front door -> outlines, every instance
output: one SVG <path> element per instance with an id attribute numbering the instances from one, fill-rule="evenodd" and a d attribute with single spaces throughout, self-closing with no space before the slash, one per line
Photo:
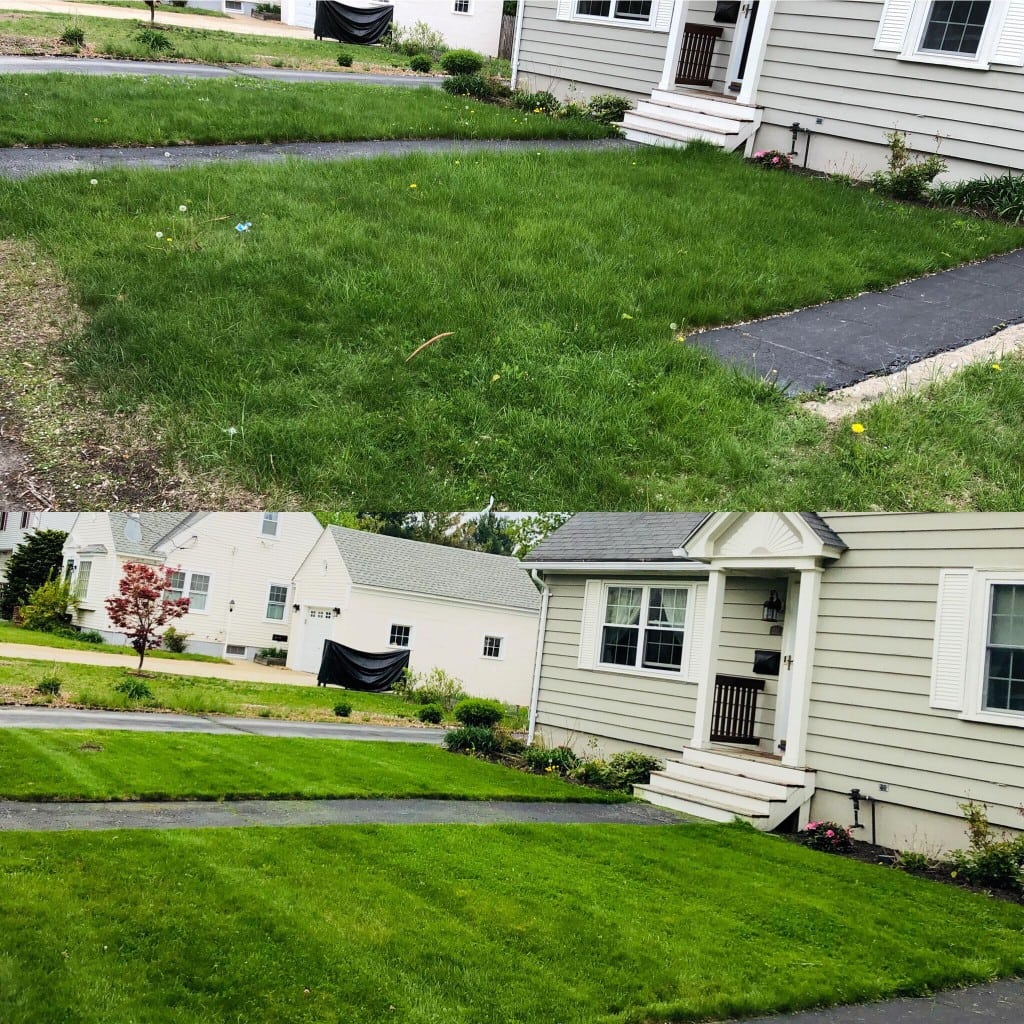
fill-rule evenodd
<path id="1" fill-rule="evenodd" d="M 317 673 L 321 664 L 324 641 L 331 638 L 333 630 L 333 609 L 308 607 L 304 610 L 304 621 L 302 659 L 299 667 L 303 671 Z"/>
<path id="2" fill-rule="evenodd" d="M 742 86 L 750 50 L 752 33 L 758 14 L 759 0 L 751 0 L 740 5 L 740 11 L 734 31 L 726 79 L 726 93 L 738 93 Z"/>
<path id="3" fill-rule="evenodd" d="M 781 756 L 784 752 L 785 748 L 790 702 L 796 617 L 799 599 L 799 579 L 793 576 L 790 580 L 787 588 L 777 692 L 773 729 L 774 753 Z"/>

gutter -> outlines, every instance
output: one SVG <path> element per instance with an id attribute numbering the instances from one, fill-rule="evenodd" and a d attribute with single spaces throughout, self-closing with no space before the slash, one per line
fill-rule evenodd
<path id="1" fill-rule="evenodd" d="M 530 574 L 534 581 L 540 588 L 542 592 L 542 600 L 538 631 L 538 639 L 535 657 L 529 716 L 529 725 L 527 743 L 532 745 L 535 735 L 543 651 L 546 628 L 550 591 L 542 577 L 537 570 L 531 569 Z"/>
<path id="2" fill-rule="evenodd" d="M 605 572 L 639 573 L 688 571 L 688 572 L 707 573 L 709 567 L 707 563 L 685 558 L 681 558 L 671 561 L 664 560 L 652 561 L 546 561 L 524 562 L 531 572 L 539 570 L 588 573 Z"/>
<path id="3" fill-rule="evenodd" d="M 510 85 L 513 90 L 517 88 L 522 31 L 526 5 L 529 0 L 519 0 L 516 17 L 516 24 L 515 28 L 513 50 L 511 62 L 511 78 Z"/>

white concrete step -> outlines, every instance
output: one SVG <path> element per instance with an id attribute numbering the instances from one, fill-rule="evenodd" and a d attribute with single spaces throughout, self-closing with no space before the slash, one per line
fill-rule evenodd
<path id="1" fill-rule="evenodd" d="M 712 94 L 698 96 L 666 90 L 654 89 L 650 98 L 655 103 L 726 118 L 735 121 L 759 122 L 761 114 L 760 108 L 743 105 L 726 99 L 717 98 Z"/>
<path id="2" fill-rule="evenodd" d="M 643 131 L 619 125 L 623 129 L 625 140 L 648 145 L 681 148 L 696 140 L 700 140 L 715 145 L 724 147 L 723 137 L 709 134 L 690 129 L 683 129 L 670 133 L 664 133 L 659 129 L 657 133 L 650 131 Z"/>
<path id="3" fill-rule="evenodd" d="M 766 817 L 770 814 L 772 802 L 768 800 L 671 778 L 659 777 L 652 774 L 648 788 L 658 793 L 730 810 L 739 816 Z"/>
<path id="4" fill-rule="evenodd" d="M 697 132 L 710 137 L 723 139 L 722 144 L 727 145 L 731 142 L 735 143 L 739 141 L 738 133 L 721 131 L 697 125 L 687 125 L 671 120 L 654 116 L 642 115 L 630 110 L 624 117 L 622 123 L 626 130 L 637 130 L 655 134 L 661 134 L 671 138 L 687 139 L 692 137 L 692 133 Z"/>
<path id="5" fill-rule="evenodd" d="M 669 781 L 690 784 L 760 800 L 787 800 L 792 787 L 742 776 L 730 772 L 711 769 L 701 766 L 678 761 L 669 761 L 663 771 L 652 773 L 652 780 L 656 778 L 664 785 Z"/>
<path id="6" fill-rule="evenodd" d="M 742 122 L 723 117 L 647 101 L 640 101 L 635 110 L 627 113 L 623 119 L 628 123 L 630 116 L 645 118 L 698 129 L 714 133 L 729 134 L 739 134 Z"/>
<path id="7" fill-rule="evenodd" d="M 736 776 L 787 786 L 814 788 L 814 772 L 799 768 L 785 766 L 770 760 L 688 747 L 684 749 L 683 763 L 723 772 Z"/>
<path id="8" fill-rule="evenodd" d="M 738 817 L 748 820 L 756 826 L 766 820 L 763 816 L 748 816 L 736 810 L 733 806 L 716 801 L 694 800 L 661 791 L 657 786 L 645 785 L 633 787 L 637 796 L 653 804 L 682 812 L 701 819 L 722 822 L 730 822 Z"/>

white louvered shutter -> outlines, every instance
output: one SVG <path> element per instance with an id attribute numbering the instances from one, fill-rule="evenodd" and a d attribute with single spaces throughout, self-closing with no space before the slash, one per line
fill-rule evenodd
<path id="1" fill-rule="evenodd" d="M 707 613 L 708 583 L 698 583 L 690 589 L 689 599 L 693 604 L 689 635 L 684 638 L 686 654 L 685 680 L 693 682 L 698 681 L 705 662 L 707 639 Z"/>
<path id="2" fill-rule="evenodd" d="M 991 63 L 1017 66 L 1024 66 L 1024 0 L 1010 0 L 1003 24 L 991 59 Z"/>
<path id="3" fill-rule="evenodd" d="M 588 580 L 585 585 L 578 662 L 580 668 L 591 669 L 595 667 L 598 633 L 601 625 L 602 583 L 596 580 Z"/>
<path id="4" fill-rule="evenodd" d="M 560 20 L 570 20 L 572 15 L 575 0 L 557 0 L 556 11 L 556 18 Z"/>
<path id="5" fill-rule="evenodd" d="M 874 49 L 899 53 L 903 51 L 914 7 L 914 0 L 886 0 L 882 13 L 874 45 Z"/>
<path id="6" fill-rule="evenodd" d="M 664 32 L 670 31 L 674 4 L 672 0 L 654 0 L 652 7 L 651 22 L 652 27 L 655 31 Z"/>
<path id="7" fill-rule="evenodd" d="M 969 628 L 973 574 L 971 570 L 943 570 L 940 574 L 936 615 L 935 639 L 933 649 L 930 706 L 938 709 L 962 711 L 964 707 Z"/>

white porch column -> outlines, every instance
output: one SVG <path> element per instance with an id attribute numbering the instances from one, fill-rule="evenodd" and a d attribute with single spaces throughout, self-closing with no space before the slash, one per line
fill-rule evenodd
<path id="1" fill-rule="evenodd" d="M 750 106 L 754 104 L 775 7 L 775 0 L 761 0 L 758 16 L 752 30 L 743 80 L 737 99 L 738 104 Z"/>
<path id="2" fill-rule="evenodd" d="M 726 578 L 725 570 L 711 569 L 709 574 L 706 613 L 705 640 L 701 669 L 697 681 L 697 693 L 694 726 L 690 746 L 697 749 L 707 748 L 710 744 L 710 737 L 718 656 L 718 642 L 722 619 Z"/>
<path id="3" fill-rule="evenodd" d="M 668 38 L 664 65 L 659 87 L 663 90 L 671 89 L 674 85 L 676 66 L 679 56 L 682 37 L 689 10 L 689 0 L 676 0 Z"/>
<path id="4" fill-rule="evenodd" d="M 790 685 L 788 717 L 786 732 L 786 749 L 782 759 L 783 766 L 805 767 L 807 730 L 810 691 L 816 645 L 816 632 L 822 573 L 822 568 L 801 569 L 796 625 L 794 636 Z"/>

